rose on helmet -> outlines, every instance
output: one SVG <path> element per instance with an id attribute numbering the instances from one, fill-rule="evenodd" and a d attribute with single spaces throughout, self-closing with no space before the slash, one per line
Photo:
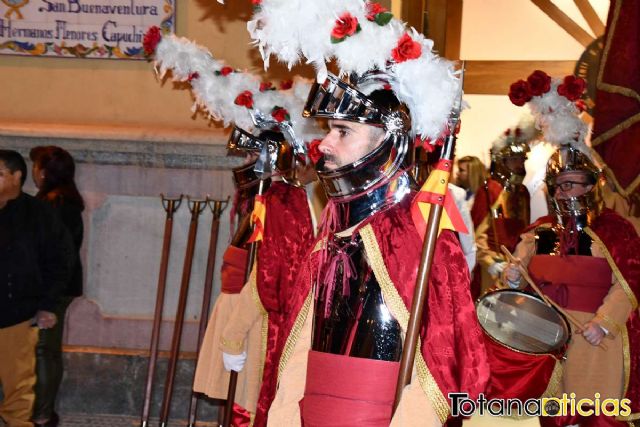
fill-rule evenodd
<path id="1" fill-rule="evenodd" d="M 253 109 L 253 97 L 251 92 L 247 90 L 241 93 L 236 97 L 234 102 L 235 104 L 240 106 L 244 106 L 249 109 Z"/>
<path id="2" fill-rule="evenodd" d="M 197 72 L 193 72 L 188 75 L 187 80 L 189 83 L 193 81 L 194 80 L 199 78 L 199 73 Z"/>
<path id="3" fill-rule="evenodd" d="M 376 22 L 378 25 L 383 26 L 389 23 L 393 16 L 388 10 L 379 4 L 370 2 L 366 4 L 366 10 L 367 14 L 366 19 L 372 22 Z"/>
<path id="4" fill-rule="evenodd" d="M 280 89 L 282 90 L 286 90 L 290 89 L 293 85 L 293 81 L 289 79 L 290 80 L 284 80 L 280 82 Z"/>
<path id="5" fill-rule="evenodd" d="M 564 78 L 563 84 L 560 84 L 557 89 L 558 94 L 565 97 L 572 102 L 580 99 L 586 87 L 586 83 L 584 79 L 577 77 L 573 75 L 569 75 Z"/>
<path id="6" fill-rule="evenodd" d="M 346 38 L 351 36 L 360 31 L 360 26 L 356 17 L 352 16 L 349 12 L 344 12 L 335 22 L 334 28 L 331 33 L 331 41 L 334 43 L 338 43 L 344 41 Z"/>
<path id="7" fill-rule="evenodd" d="M 220 73 L 222 76 L 226 76 L 230 74 L 234 71 L 232 67 L 226 66 L 225 66 L 221 68 Z"/>
<path id="8" fill-rule="evenodd" d="M 417 42 L 412 39 L 406 32 L 398 41 L 397 47 L 392 50 L 392 56 L 396 63 L 400 63 L 411 59 L 415 59 L 420 57 L 422 52 L 422 46 Z"/>
<path id="9" fill-rule="evenodd" d="M 375 16 L 381 13 L 387 12 L 387 9 L 382 6 L 378 3 L 368 3 L 366 6 L 367 14 L 367 18 L 370 22 L 375 20 Z"/>
<path id="10" fill-rule="evenodd" d="M 540 70 L 535 70 L 527 79 L 529 86 L 530 91 L 532 96 L 539 96 L 549 91 L 551 86 L 551 78 L 544 72 Z"/>
<path id="11" fill-rule="evenodd" d="M 290 117 L 288 111 L 284 108 L 277 106 L 275 106 L 272 111 L 271 114 L 274 119 L 279 123 L 280 123 L 286 120 L 290 120 Z"/>
<path id="12" fill-rule="evenodd" d="M 274 90 L 272 82 L 262 82 L 260 85 L 259 90 L 260 92 L 264 92 L 270 90 Z"/>
<path id="13" fill-rule="evenodd" d="M 512 103 L 517 106 L 522 106 L 531 100 L 532 96 L 531 90 L 529 85 L 527 81 L 519 80 L 511 85 L 510 90 L 508 96 Z"/>
<path id="14" fill-rule="evenodd" d="M 319 150 L 319 146 L 321 142 L 321 140 L 319 139 L 315 139 L 307 143 L 307 148 L 308 156 L 312 163 L 316 164 L 323 156 L 323 153 Z"/>
<path id="15" fill-rule="evenodd" d="M 151 26 L 147 31 L 144 36 L 143 41 L 143 48 L 146 55 L 149 56 L 155 52 L 156 48 L 162 37 L 160 29 L 158 26 Z"/>

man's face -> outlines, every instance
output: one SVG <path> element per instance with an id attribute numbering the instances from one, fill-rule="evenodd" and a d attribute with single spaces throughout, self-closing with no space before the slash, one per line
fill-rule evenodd
<path id="1" fill-rule="evenodd" d="M 354 162 L 372 151 L 380 145 L 384 138 L 384 133 L 373 126 L 341 120 L 329 120 L 329 126 L 330 130 L 320 144 L 318 148 L 322 152 L 324 160 L 324 168 L 327 170 L 334 170 Z"/>
<path id="2" fill-rule="evenodd" d="M 587 193 L 594 187 L 590 182 L 589 176 L 586 172 L 572 171 L 570 172 L 564 172 L 558 175 L 555 182 L 556 188 L 554 198 L 558 200 L 564 200 L 573 197 L 577 197 Z"/>
<path id="3" fill-rule="evenodd" d="M 504 163 L 507 169 L 512 173 L 523 176 L 526 174 L 525 166 L 526 156 L 511 156 L 505 158 Z"/>
<path id="4" fill-rule="evenodd" d="M 22 173 L 19 171 L 12 173 L 7 167 L 4 161 L 0 160 L 0 201 L 7 200 L 17 192 L 19 192 L 21 187 L 21 181 Z"/>
<path id="5" fill-rule="evenodd" d="M 469 178 L 468 174 L 469 162 L 463 162 L 458 164 L 458 171 L 456 177 L 456 184 L 462 188 L 467 189 L 469 188 Z"/>

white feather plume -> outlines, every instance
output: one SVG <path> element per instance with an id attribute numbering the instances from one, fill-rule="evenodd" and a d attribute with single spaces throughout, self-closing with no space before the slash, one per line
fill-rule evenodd
<path id="1" fill-rule="evenodd" d="M 253 131 L 254 125 L 247 107 L 234 104 L 237 96 L 245 91 L 251 91 L 253 98 L 253 107 L 266 115 L 270 114 L 275 107 L 283 107 L 289 114 L 291 123 L 297 136 L 306 141 L 312 140 L 323 133 L 316 127 L 315 122 L 302 119 L 302 111 L 311 83 L 300 77 L 295 78 L 292 88 L 288 90 L 270 90 L 260 91 L 261 79 L 257 76 L 246 72 L 234 71 L 225 76 L 219 73 L 225 66 L 225 62 L 214 59 L 207 49 L 187 39 L 172 34 L 163 36 L 156 48 L 154 58 L 156 71 L 162 77 L 171 69 L 173 81 L 190 81 L 195 102 L 193 109 L 201 108 L 209 114 L 210 118 L 223 123 L 225 127 L 234 124 L 248 131 Z"/>
<path id="2" fill-rule="evenodd" d="M 459 78 L 454 72 L 453 63 L 439 57 L 432 51 L 433 43 L 414 30 L 407 33 L 423 47 L 421 57 L 393 64 L 392 53 L 401 37 L 407 32 L 405 23 L 393 17 L 385 26 L 367 20 L 367 0 L 263 0 L 248 25 L 249 32 L 260 50 L 267 68 L 271 54 L 290 68 L 303 60 L 315 66 L 318 82 L 323 83 L 327 74 L 326 63 L 333 59 L 337 61 L 341 74 L 356 73 L 360 75 L 375 69 L 384 70 L 390 74 L 392 88 L 400 100 L 408 106 L 411 112 L 413 133 L 436 140 L 443 131 L 459 90 Z M 339 43 L 332 43 L 331 34 L 337 19 L 346 12 L 358 19 L 361 30 Z"/>
<path id="3" fill-rule="evenodd" d="M 559 146 L 568 144 L 581 151 L 589 157 L 592 157 L 590 148 L 586 145 L 585 141 L 589 131 L 589 126 L 579 116 L 580 111 L 575 102 L 558 93 L 558 87 L 563 83 L 562 79 L 552 77 L 549 91 L 539 96 L 535 96 L 528 102 L 531 112 L 535 119 L 535 126 L 542 131 L 545 141 L 554 145 Z"/>

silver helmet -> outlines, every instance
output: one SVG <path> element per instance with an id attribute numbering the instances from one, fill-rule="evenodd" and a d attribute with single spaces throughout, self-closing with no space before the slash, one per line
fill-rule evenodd
<path id="1" fill-rule="evenodd" d="M 529 141 L 522 134 L 519 127 L 514 129 L 507 129 L 501 137 L 492 145 L 491 152 L 491 162 L 492 160 L 491 174 L 493 178 L 499 181 L 506 187 L 516 184 L 521 184 L 525 176 L 524 163 L 530 150 Z M 509 166 L 508 161 L 513 158 L 522 159 L 519 170 Z"/>
<path id="2" fill-rule="evenodd" d="M 557 214 L 563 217 L 571 216 L 576 217 L 588 215 L 598 215 L 602 207 L 602 197 L 600 184 L 603 178 L 602 172 L 584 152 L 568 144 L 560 147 L 550 158 L 547 164 L 546 175 L 545 179 L 548 191 Z M 587 182 L 592 185 L 592 189 L 583 195 L 562 199 L 558 199 L 554 197 L 558 188 L 557 181 L 558 177 L 567 172 L 583 172 L 588 179 Z"/>
<path id="3" fill-rule="evenodd" d="M 269 130 L 263 131 L 257 136 L 235 125 L 227 143 L 227 149 L 242 152 L 260 154 L 265 144 L 269 155 L 270 170 L 277 171 L 278 175 L 288 184 L 297 185 L 299 184 L 296 177 L 296 157 L 294 154 L 294 147 L 290 144 L 282 133 L 276 130 Z M 255 165 L 254 161 L 251 165 Z"/>
<path id="4" fill-rule="evenodd" d="M 324 169 L 322 160 L 316 164 L 318 176 L 329 198 L 337 202 L 349 202 L 395 179 L 409 167 L 409 153 L 412 146 L 412 140 L 409 134 L 410 122 L 408 114 L 402 111 L 390 111 L 378 105 L 373 98 L 365 94 L 364 90 L 373 88 L 372 92 L 382 87 L 380 83 L 384 83 L 384 72 L 370 72 L 359 78 L 352 78 L 352 83 L 346 82 L 331 74 L 327 78 L 322 84 L 317 83 L 312 86 L 308 99 L 303 111 L 303 116 L 309 118 L 322 118 L 351 121 L 385 129 L 385 136 L 382 144 L 368 154 L 352 163 L 330 171 Z M 389 193 L 387 200 L 378 200 L 378 209 L 395 202 L 409 192 L 407 188 L 404 192 Z"/>

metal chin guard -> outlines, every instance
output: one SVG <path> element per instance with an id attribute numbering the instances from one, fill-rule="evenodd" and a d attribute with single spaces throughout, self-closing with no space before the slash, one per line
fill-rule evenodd
<path id="1" fill-rule="evenodd" d="M 295 148 L 290 144 L 288 140 L 282 141 L 274 141 L 268 138 L 262 139 L 236 126 L 235 126 L 228 140 L 227 147 L 230 150 L 237 150 L 243 152 L 253 153 L 264 156 L 263 165 L 268 165 L 269 170 L 277 173 L 286 183 L 297 186 L 301 184 L 297 181 L 296 163 L 299 157 L 295 155 Z M 263 154 L 263 148 L 267 151 Z M 252 167 L 256 164 L 254 160 Z"/>
<path id="2" fill-rule="evenodd" d="M 599 182 L 602 175 L 601 171 L 583 152 L 569 145 L 564 145 L 557 150 L 550 158 L 547 165 L 546 182 L 549 194 L 553 199 L 553 205 L 557 213 L 561 215 L 578 216 L 591 212 L 596 214 L 600 211 L 602 203 L 602 196 Z M 556 181 L 559 176 L 566 172 L 582 172 L 589 178 L 588 182 L 594 186 L 589 192 L 582 195 L 559 200 L 554 197 L 557 188 Z"/>
<path id="3" fill-rule="evenodd" d="M 236 186 L 239 190 L 243 190 L 251 188 L 255 186 L 259 183 L 259 179 L 254 170 L 255 165 L 256 161 L 251 161 L 253 162 L 232 169 L 233 176 Z"/>

